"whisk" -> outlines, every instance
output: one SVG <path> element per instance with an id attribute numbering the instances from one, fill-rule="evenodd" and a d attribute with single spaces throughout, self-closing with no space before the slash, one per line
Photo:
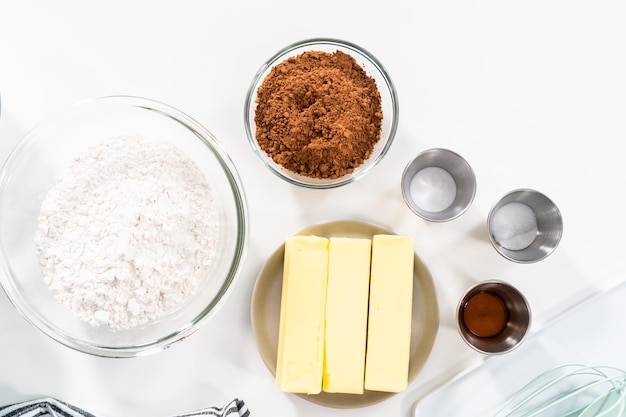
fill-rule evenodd
<path id="1" fill-rule="evenodd" d="M 626 372 L 617 368 L 605 366 L 589 366 L 574 364 L 568 364 L 551 369 L 541 374 L 524 386 L 506 402 L 494 417 L 626 417 Z"/>

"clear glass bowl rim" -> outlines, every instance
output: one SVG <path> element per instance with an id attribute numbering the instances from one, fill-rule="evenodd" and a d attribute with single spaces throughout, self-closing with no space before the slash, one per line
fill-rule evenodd
<path id="1" fill-rule="evenodd" d="M 260 66 L 247 91 L 244 106 L 244 123 L 247 137 L 250 145 L 259 158 L 268 169 L 276 175 L 289 183 L 306 188 L 319 189 L 326 189 L 339 187 L 356 181 L 364 176 L 381 161 L 393 143 L 398 126 L 399 108 L 397 91 L 387 71 L 380 61 L 365 49 L 351 42 L 335 38 L 320 37 L 307 39 L 293 43 L 281 49 Z M 254 106 L 253 99 L 257 88 L 262 82 L 264 73 L 284 56 L 297 49 L 316 45 L 328 45 L 341 47 L 353 51 L 367 59 L 381 75 L 390 94 L 392 111 L 392 121 L 385 146 L 375 160 L 371 161 L 368 166 L 360 171 L 356 175 L 350 174 L 331 181 L 320 183 L 306 183 L 290 177 L 275 169 L 269 162 L 269 158 L 258 145 L 255 136 L 252 132 L 251 125 L 255 121 L 250 119 L 250 110 Z"/>
<path id="2" fill-rule="evenodd" d="M 11 178 L 11 169 L 24 149 L 37 139 L 35 135 L 39 128 L 55 121 L 57 117 L 63 117 L 81 108 L 101 103 L 142 108 L 169 118 L 181 124 L 199 139 L 215 157 L 222 167 L 230 185 L 237 210 L 237 245 L 228 274 L 217 295 L 196 317 L 176 332 L 172 332 L 152 341 L 138 345 L 111 347 L 76 339 L 56 328 L 50 326 L 31 311 L 27 301 L 14 289 L 13 282 L 17 279 L 13 276 L 5 258 L 4 251 L 0 247 L 0 285 L 10 301 L 24 319 L 47 336 L 72 349 L 96 356 L 117 358 L 138 356 L 157 352 L 163 350 L 193 334 L 219 310 L 229 296 L 237 282 L 246 256 L 248 235 L 248 208 L 241 179 L 233 162 L 223 147 L 212 133 L 196 120 L 178 109 L 159 101 L 138 96 L 124 95 L 109 95 L 78 102 L 61 112 L 36 124 L 31 130 L 27 132 L 10 153 L 0 170 L 0 200 L 4 198 L 5 183 Z"/>

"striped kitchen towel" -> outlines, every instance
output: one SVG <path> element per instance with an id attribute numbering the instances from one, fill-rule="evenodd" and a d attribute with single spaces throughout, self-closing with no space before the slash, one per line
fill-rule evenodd
<path id="1" fill-rule="evenodd" d="M 77 407 L 53 398 L 44 398 L 35 400 L 27 401 L 4 406 L 0 406 L 0 417 L 97 417 L 88 412 Z M 210 407 L 184 414 L 177 415 L 172 417 L 192 417 L 199 416 L 222 417 L 252 417 L 243 400 L 235 399 L 222 407 Z"/>

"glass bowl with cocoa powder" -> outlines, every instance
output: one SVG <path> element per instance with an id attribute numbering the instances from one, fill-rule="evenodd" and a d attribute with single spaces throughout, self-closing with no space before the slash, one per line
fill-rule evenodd
<path id="1" fill-rule="evenodd" d="M 338 187 L 354 182 L 372 170 L 385 155 L 393 142 L 398 122 L 398 101 L 395 88 L 385 68 L 373 55 L 357 45 L 337 39 L 317 38 L 294 43 L 282 49 L 262 65 L 254 77 L 246 95 L 244 114 L 246 133 L 251 146 L 265 166 L 278 176 L 292 184 L 304 187 L 322 189 Z"/>

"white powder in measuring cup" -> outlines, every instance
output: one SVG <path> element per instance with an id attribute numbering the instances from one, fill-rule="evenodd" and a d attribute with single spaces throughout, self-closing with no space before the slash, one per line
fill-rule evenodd
<path id="1" fill-rule="evenodd" d="M 512 202 L 506 204 L 496 211 L 491 222 L 491 232 L 496 242 L 508 250 L 521 250 L 531 245 L 536 237 L 538 232 L 536 216 L 531 208 L 524 204 L 516 202 Z"/>
<path id="2" fill-rule="evenodd" d="M 51 291 L 64 305 L 81 319 L 94 326 L 105 325 L 115 329 L 128 329 L 159 318 L 182 305 L 197 289 L 215 254 L 218 229 L 218 216 L 205 176 L 195 164 L 174 146 L 137 137 L 122 136 L 101 143 L 90 148 L 71 163 L 47 194 L 41 206 L 38 229 L 35 242 L 45 281 Z"/>
<path id="3" fill-rule="evenodd" d="M 410 193 L 415 204 L 423 210 L 434 213 L 440 212 L 451 206 L 456 196 L 456 184 L 454 179 L 449 172 L 441 168 L 432 166 L 424 168 L 417 172 L 410 184 Z"/>

